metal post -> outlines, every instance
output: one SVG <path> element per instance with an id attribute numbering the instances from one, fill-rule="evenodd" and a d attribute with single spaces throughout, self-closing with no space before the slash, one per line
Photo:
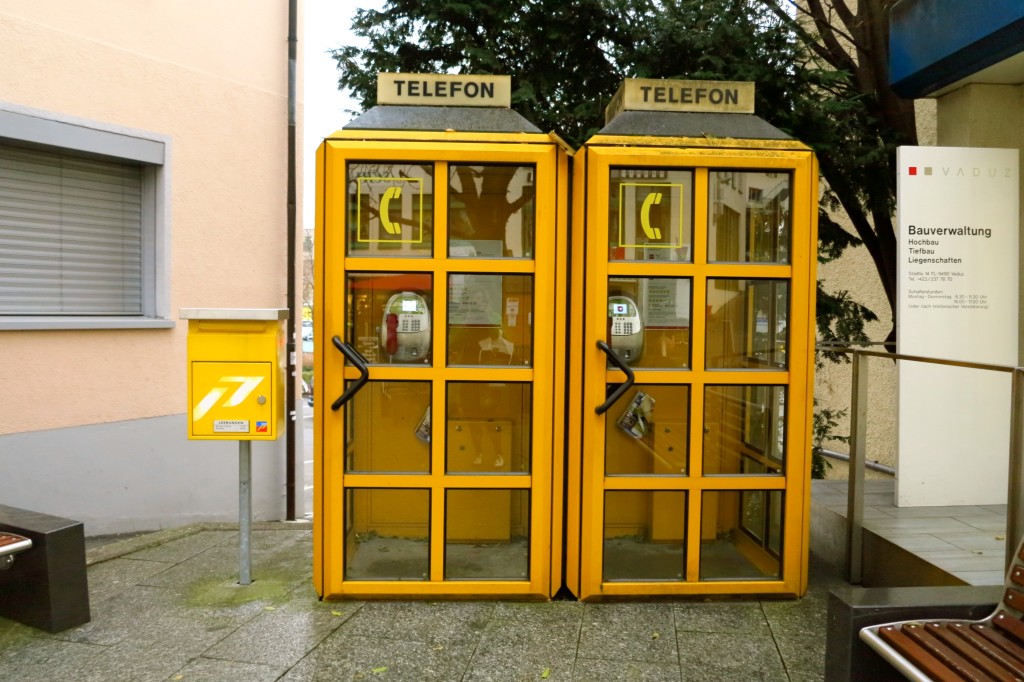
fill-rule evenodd
<path id="1" fill-rule="evenodd" d="M 1012 372 L 1011 411 L 1011 424 L 1008 481 L 1007 522 L 1005 537 L 1005 571 L 1007 572 L 1013 563 L 1015 551 L 1024 531 L 1024 475 L 1024 368 L 1018 367 Z"/>
<path id="2" fill-rule="evenodd" d="M 848 581 L 852 584 L 862 583 L 863 535 L 863 493 L 865 472 L 866 446 L 868 367 L 866 357 L 854 349 L 852 353 L 852 385 L 850 427 L 850 454 L 848 486 L 847 535 L 847 553 Z"/>
<path id="3" fill-rule="evenodd" d="M 239 585 L 251 585 L 251 526 L 252 514 L 251 481 L 251 441 L 240 439 L 239 444 Z"/>

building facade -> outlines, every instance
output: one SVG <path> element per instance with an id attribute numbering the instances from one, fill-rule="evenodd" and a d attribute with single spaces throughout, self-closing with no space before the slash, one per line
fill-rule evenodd
<path id="1" fill-rule="evenodd" d="M 186 440 L 186 333 L 180 308 L 287 308 L 288 57 L 289 3 L 215 2 L 129 3 L 41 0 L 0 4 L 0 234 L 0 503 L 85 521 L 87 535 L 149 530 L 186 522 L 237 519 L 238 460 L 236 443 Z M 255 519 L 284 519 L 285 439 L 253 445 L 253 506 Z"/>

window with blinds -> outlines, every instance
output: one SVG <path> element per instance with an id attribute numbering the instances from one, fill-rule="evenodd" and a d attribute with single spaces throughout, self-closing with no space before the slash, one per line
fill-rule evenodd
<path id="1" fill-rule="evenodd" d="M 0 143 L 0 315 L 52 316 L 115 315 L 143 315 L 143 165 L 109 161 L 78 155 Z"/>

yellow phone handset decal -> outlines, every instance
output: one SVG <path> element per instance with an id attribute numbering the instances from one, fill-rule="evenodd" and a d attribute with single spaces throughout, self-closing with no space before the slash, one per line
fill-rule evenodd
<path id="1" fill-rule="evenodd" d="M 380 202 L 380 220 L 386 232 L 391 235 L 399 235 L 401 232 L 401 226 L 390 219 L 390 202 L 394 199 L 399 199 L 401 196 L 401 186 L 392 186 L 385 191 Z"/>
<path id="2" fill-rule="evenodd" d="M 647 195 L 643 202 L 640 214 L 641 224 L 643 230 L 649 239 L 656 240 L 661 240 L 661 233 L 660 228 L 652 227 L 650 223 L 650 213 L 652 205 L 661 203 L 662 197 L 662 193 L 658 192 L 654 192 Z"/>

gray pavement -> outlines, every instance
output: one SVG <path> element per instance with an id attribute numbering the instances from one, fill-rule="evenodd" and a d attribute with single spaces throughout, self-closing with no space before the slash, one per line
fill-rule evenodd
<path id="1" fill-rule="evenodd" d="M 577 602 L 417 601 L 320 602 L 312 585 L 312 532 L 308 523 L 257 524 L 253 532 L 252 586 L 238 586 L 238 532 L 228 526 L 199 526 L 143 535 L 88 550 L 92 622 L 54 635 L 0 618 L 0 681 L 73 680 L 77 682 L 135 680 L 244 682 L 336 680 L 768 680 L 823 681 L 827 594 L 841 580 L 812 558 L 811 589 L 801 600 L 712 602 L 669 601 L 586 604 Z"/>

